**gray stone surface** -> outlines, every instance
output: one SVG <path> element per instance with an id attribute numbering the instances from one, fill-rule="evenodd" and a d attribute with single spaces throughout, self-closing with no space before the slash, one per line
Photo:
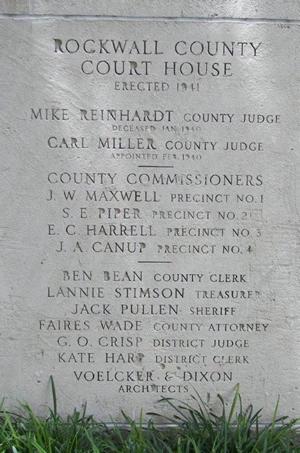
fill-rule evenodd
<path id="1" fill-rule="evenodd" d="M 190 0 L 186 1 L 178 0 L 154 0 L 150 2 L 146 0 L 114 0 L 110 1 L 94 0 L 66 0 L 62 1 L 58 0 L 0 0 L 0 10 L 4 13 L 29 14 L 80 15 L 88 15 L 145 16 L 210 17 L 250 18 L 283 19 L 300 20 L 300 6 L 298 0 L 252 0 L 246 2 L 242 0 Z"/>
<path id="2" fill-rule="evenodd" d="M 246 401 L 265 407 L 263 422 L 269 419 L 279 393 L 283 413 L 299 417 L 299 183 L 299 19 L 299 2 L 239 2 L 118 2 L 1 2 L 0 35 L 1 180 L 0 267 L 0 391 L 12 407 L 17 400 L 26 400 L 42 413 L 50 402 L 49 376 L 54 375 L 61 409 L 65 413 L 87 401 L 89 411 L 102 418 L 119 417 L 121 407 L 131 416 L 138 416 L 140 410 L 161 410 L 156 401 L 162 396 L 173 396 L 189 401 L 194 387 L 205 399 L 207 394 L 231 396 L 238 382 Z M 289 19 L 291 23 L 264 21 L 217 21 L 217 17 Z M 135 16 L 148 16 L 212 17 L 212 20 L 155 20 Z M 47 15 L 125 15 L 123 19 L 46 17 Z M 19 18 L 7 17 L 4 13 L 25 14 Z"/>

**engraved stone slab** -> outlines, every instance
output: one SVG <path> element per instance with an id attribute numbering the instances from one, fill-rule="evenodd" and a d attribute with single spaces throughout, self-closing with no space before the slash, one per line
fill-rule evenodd
<path id="1" fill-rule="evenodd" d="M 134 11 L 125 3 L 73 2 L 38 1 L 34 2 L 2 2 L 0 23 L 1 69 L 1 224 L 0 299 L 1 303 L 0 372 L 1 393 L 12 407 L 19 400 L 26 400 L 42 413 L 51 400 L 49 377 L 54 377 L 63 414 L 87 402 L 89 411 L 102 418 L 119 417 L 121 408 L 135 418 L 142 410 L 165 410 L 156 403 L 161 396 L 179 398 L 188 402 L 195 389 L 202 395 L 231 397 L 238 382 L 246 401 L 265 407 L 264 421 L 269 419 L 279 393 L 284 414 L 299 415 L 299 273 L 298 199 L 299 193 L 299 26 L 298 1 L 284 2 L 286 8 L 270 10 L 272 2 L 257 3 L 257 9 L 237 8 L 241 2 L 189 2 L 181 14 L 181 2 L 162 2 L 156 13 L 143 2 L 138 2 Z"/>

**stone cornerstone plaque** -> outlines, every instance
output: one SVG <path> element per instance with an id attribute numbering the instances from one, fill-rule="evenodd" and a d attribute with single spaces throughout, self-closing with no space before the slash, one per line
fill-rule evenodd
<path id="1" fill-rule="evenodd" d="M 88 411 L 103 419 L 118 418 L 121 409 L 136 418 L 142 410 L 165 410 L 156 404 L 161 396 L 179 398 L 189 403 L 195 390 L 215 403 L 217 392 L 230 399 L 238 382 L 245 400 L 265 409 L 264 420 L 269 419 L 279 394 L 283 413 L 299 417 L 299 273 L 298 209 L 297 205 L 300 115 L 299 110 L 300 36 L 298 2 L 258 2 L 247 2 L 254 7 L 246 10 L 235 1 L 190 2 L 182 10 L 182 2 L 121 2 L 65 2 L 43 1 L 30 2 L 0 1 L 1 95 L 1 274 L 0 367 L 1 394 L 13 408 L 17 400 L 29 402 L 41 414 L 51 402 L 50 375 L 55 380 L 61 412 L 66 413 L 88 401 Z"/>

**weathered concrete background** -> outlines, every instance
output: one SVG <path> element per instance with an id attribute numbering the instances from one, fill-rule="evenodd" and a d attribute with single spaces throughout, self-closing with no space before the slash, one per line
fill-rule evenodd
<path id="1" fill-rule="evenodd" d="M 239 0 L 188 0 L 184 1 L 180 0 L 154 0 L 150 2 L 146 0 L 114 0 L 110 1 L 96 0 L 64 0 L 63 2 L 59 0 L 0 0 L 0 12 L 5 13 L 28 14 L 96 15 L 137 16 L 204 17 L 256 18 L 277 19 L 289 19 L 291 20 L 300 19 L 300 6 L 298 0 L 253 0 L 249 1 Z"/>
<path id="2" fill-rule="evenodd" d="M 191 391 L 184 393 L 183 372 L 233 372 L 233 381 L 203 380 L 189 383 L 205 397 L 219 392 L 229 398 L 238 382 L 246 401 L 265 408 L 264 421 L 270 420 L 278 394 L 281 398 L 282 413 L 297 417 L 300 411 L 299 388 L 300 367 L 299 304 L 300 283 L 299 224 L 299 128 L 300 18 L 298 1 L 78 1 L 0 1 L 0 154 L 0 210 L 1 214 L 0 231 L 0 396 L 8 397 L 9 406 L 25 400 L 42 413 L 51 402 L 49 376 L 54 375 L 61 409 L 65 414 L 87 401 L 89 410 L 101 418 L 118 417 L 122 407 L 130 416 L 137 416 L 142 408 L 160 410 L 156 403 L 161 395 L 189 400 Z M 232 77 L 163 74 L 164 61 L 189 62 L 195 66 L 199 60 L 212 61 L 210 57 L 174 53 L 175 42 L 195 42 L 246 43 L 244 54 L 237 45 L 234 55 L 218 55 L 213 61 L 232 64 Z M 126 66 L 128 72 L 146 59 L 153 62 L 148 75 L 82 74 L 82 60 L 88 60 L 88 70 L 107 54 L 82 52 L 82 42 L 87 39 L 123 40 L 152 43 L 152 55 L 111 52 L 106 58 L 112 68 L 114 61 L 135 61 Z M 122 224 L 152 225 L 157 236 L 128 238 L 147 245 L 143 253 L 112 254 L 91 253 L 91 241 L 108 239 L 87 237 L 84 231 L 86 222 L 105 226 Z M 113 183 L 108 177 L 93 188 L 99 191 L 138 190 L 150 194 L 156 190 L 161 202 L 87 201 L 84 195 L 90 184 L 50 184 L 48 180 L 50 172 L 77 174 L 98 172 L 116 176 Z M 129 184 L 127 178 L 130 173 L 151 174 L 155 172 L 165 175 L 233 175 L 238 184 L 218 187 L 190 184 Z M 154 373 L 149 392 L 119 392 L 120 383 L 108 379 L 99 381 L 78 381 L 73 375 L 87 370 L 109 372 Z M 148 120 L 117 120 L 81 121 L 79 109 L 113 109 L 134 112 L 172 111 L 172 120 L 156 124 Z M 112 331 L 111 337 L 143 337 L 143 343 L 134 347 L 98 347 L 99 336 L 109 335 L 98 328 L 100 320 L 142 322 L 142 330 Z M 204 346 L 196 350 L 198 355 L 207 357 L 206 364 L 156 363 L 155 355 L 193 355 L 195 350 L 153 345 L 154 339 L 204 340 Z M 117 299 L 115 289 L 125 287 L 184 287 L 185 295 L 181 301 L 129 296 Z M 179 314 L 120 314 L 120 304 L 145 304 L 145 310 L 160 303 L 178 304 Z M 216 244 L 215 252 L 208 255 L 163 254 L 163 245 L 200 244 Z M 56 288 L 68 286 L 103 287 L 105 298 L 64 298 Z M 154 140 L 156 157 L 126 158 L 130 140 Z M 97 209 L 104 208 L 140 209 L 142 217 L 130 219 L 97 218 Z M 156 273 L 203 275 L 201 282 L 163 284 L 153 280 Z M 254 291 L 247 300 L 204 298 L 196 296 L 196 291 Z M 154 322 L 198 323 L 199 332 L 154 332 Z M 224 236 L 205 238 L 174 235 L 174 227 L 183 232 L 186 227 L 224 229 Z M 211 345 L 215 339 L 249 341 L 249 347 L 216 350 L 223 362 L 215 365 Z M 49 137 L 66 138 L 85 137 L 87 148 L 49 147 Z M 208 327 L 217 323 L 258 325 L 256 332 L 215 332 Z M 67 109 L 70 120 L 32 119 L 32 110 Z M 74 315 L 75 303 L 80 304 L 110 304 L 111 313 Z M 79 354 L 83 351 L 95 354 L 95 362 L 82 364 L 57 360 L 61 351 Z M 211 212 L 210 217 L 193 220 L 174 220 L 167 214 L 181 209 Z M 123 274 L 135 271 L 143 273 L 143 282 L 105 281 L 105 275 L 114 271 Z M 226 114 L 226 122 L 186 122 L 185 115 L 196 113 Z M 190 310 L 194 307 L 228 307 L 236 310 L 233 315 L 196 315 Z M 66 281 L 62 278 L 66 270 L 93 271 L 93 281 Z M 127 86 L 142 81 L 170 84 L 168 90 L 139 91 Z M 105 363 L 105 352 L 134 354 L 135 362 Z M 55 38 L 64 42 L 77 39 L 81 46 L 79 52 L 55 51 Z M 190 196 L 220 193 L 224 199 L 221 204 L 190 201 Z M 55 324 L 68 319 L 79 321 L 80 329 L 44 328 L 47 320 Z M 242 124 L 243 114 L 278 117 L 278 121 Z M 74 238 L 66 236 L 65 226 L 75 224 L 83 251 L 75 250 Z M 227 142 L 257 144 L 254 150 L 223 150 Z M 121 140 L 124 147 L 114 145 L 98 150 L 98 137 Z M 240 248 L 239 254 L 224 255 L 221 248 L 227 244 Z M 250 237 L 233 238 L 232 228 L 249 230 Z M 219 220 L 218 210 L 233 212 L 234 219 Z M 244 275 L 246 280 L 224 282 L 225 275 Z M 165 394 L 163 386 L 171 382 L 181 391 Z M 174 140 L 183 144 L 183 151 L 166 148 Z M 201 142 L 201 150 L 189 150 L 186 142 Z M 76 343 L 81 336 L 89 339 L 88 350 Z M 65 198 L 64 190 L 77 191 L 74 201 Z M 248 196 L 251 202 L 237 203 L 237 195 Z M 88 219 L 79 216 L 81 207 L 87 207 Z M 263 181 L 263 185 L 246 183 L 245 175 L 250 175 L 249 181 Z M 228 360 L 243 360 L 244 355 L 249 362 L 228 364 Z M 210 281 L 212 273 L 222 277 L 223 281 Z M 65 253 L 58 252 L 60 240 L 64 241 Z M 161 53 L 153 54 L 155 40 Z M 128 83 L 123 91 L 115 82 Z M 249 43 L 260 44 L 256 53 Z M 153 217 L 161 210 L 165 217 Z M 176 199 L 178 192 L 187 202 Z M 89 329 L 84 328 L 83 321 L 90 323 Z M 124 238 L 108 237 L 112 242 Z M 151 170 L 153 163 L 162 168 Z M 131 124 L 141 129 L 130 130 Z"/>

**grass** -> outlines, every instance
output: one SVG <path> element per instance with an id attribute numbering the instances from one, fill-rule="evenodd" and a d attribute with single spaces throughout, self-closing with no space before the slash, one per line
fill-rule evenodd
<path id="1" fill-rule="evenodd" d="M 173 428 L 158 429 L 153 421 L 158 414 L 150 414 L 150 420 L 146 423 L 142 417 L 136 422 L 123 413 L 126 428 L 116 425 L 110 427 L 95 420 L 93 416 L 87 415 L 86 408 L 81 412 L 76 411 L 64 420 L 58 413 L 56 395 L 53 380 L 51 379 L 53 398 L 53 406 L 46 419 L 39 418 L 27 404 L 20 406 L 21 414 L 6 413 L 2 402 L 0 414 L 0 452 L 15 453 L 126 453 L 277 453 L 285 452 L 300 453 L 300 447 L 297 443 L 296 420 L 290 420 L 286 417 L 277 418 L 278 402 L 271 423 L 263 428 L 259 428 L 261 410 L 255 412 L 251 404 L 244 410 L 238 386 L 228 411 L 222 397 L 218 395 L 221 411 L 215 414 L 201 398 L 199 394 L 195 393 L 192 405 L 169 398 L 163 398 L 160 403 L 168 405 L 173 414 L 170 418 L 164 417 L 166 422 L 174 424 Z"/>

